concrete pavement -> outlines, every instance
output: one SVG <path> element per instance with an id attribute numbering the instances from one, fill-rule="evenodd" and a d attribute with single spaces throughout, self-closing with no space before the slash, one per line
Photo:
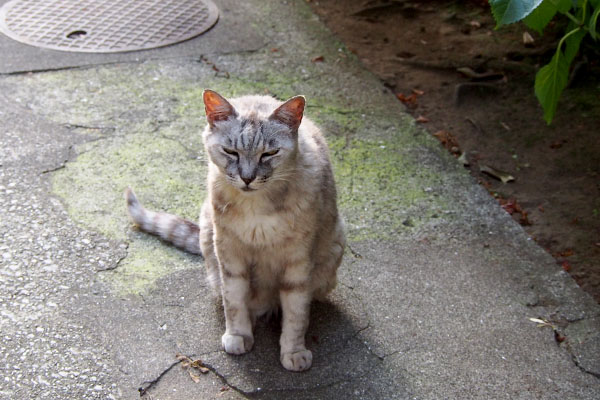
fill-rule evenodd
<path id="1" fill-rule="evenodd" d="M 600 397 L 600 308 L 470 177 L 467 172 L 406 114 L 399 103 L 314 16 L 304 1 L 243 2 L 220 0 L 221 19 L 211 31 L 191 41 L 162 49 L 116 55 L 73 54 L 37 49 L 0 37 L 0 366 L 0 399 L 129 399 L 143 397 L 149 399 L 271 398 L 426 399 L 595 399 Z M 122 190 L 130 184 L 146 205 L 195 219 L 205 192 L 205 160 L 200 135 L 205 123 L 201 94 L 208 87 L 228 96 L 266 92 L 283 99 L 299 93 L 307 96 L 307 115 L 325 130 L 332 151 L 341 211 L 347 221 L 349 242 L 336 289 L 327 303 L 314 304 L 307 342 L 314 355 L 313 367 L 306 373 L 289 373 L 278 364 L 278 322 L 263 322 L 258 325 L 254 350 L 239 358 L 220 351 L 220 336 L 224 328 L 222 313 L 206 286 L 202 261 L 132 229 L 125 210 Z M 178 361 L 177 354 L 201 360 L 209 370 L 206 375 Z M 530 317 L 548 321 L 541 328 Z M 310 61 L 323 55 L 323 62 Z"/>

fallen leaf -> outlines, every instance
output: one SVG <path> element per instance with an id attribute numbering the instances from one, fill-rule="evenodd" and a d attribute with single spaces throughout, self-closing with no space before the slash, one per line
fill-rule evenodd
<path id="1" fill-rule="evenodd" d="M 479 21 L 473 20 L 469 22 L 469 25 L 474 28 L 479 29 L 477 28 L 481 28 L 481 23 Z"/>
<path id="2" fill-rule="evenodd" d="M 596 242 L 598 243 L 595 243 L 595 246 L 600 247 L 600 242 Z"/>
<path id="3" fill-rule="evenodd" d="M 522 209 L 520 213 L 521 215 L 521 219 L 520 217 L 519 223 L 524 226 L 528 226 L 533 224 L 531 222 L 528 218 L 528 213 L 523 210 Z"/>
<path id="4" fill-rule="evenodd" d="M 428 118 L 425 117 L 421 115 L 418 118 L 417 116 L 416 122 L 419 123 L 425 123 L 429 122 Z"/>
<path id="5" fill-rule="evenodd" d="M 538 324 L 537 326 L 541 328 L 542 327 L 549 327 L 553 329 L 557 329 L 556 328 L 553 324 L 548 321 L 544 319 L 536 318 L 529 318 L 529 320 Z"/>
<path id="6" fill-rule="evenodd" d="M 564 271 L 569 272 L 571 270 L 571 266 L 569 262 L 566 260 L 562 262 L 561 265 Z"/>
<path id="7" fill-rule="evenodd" d="M 229 390 L 230 388 L 226 386 L 222 386 L 220 389 L 220 392 L 224 392 Z"/>
<path id="8" fill-rule="evenodd" d="M 523 32 L 523 43 L 527 46 L 533 45 L 534 41 L 534 38 L 527 32 Z"/>
<path id="9" fill-rule="evenodd" d="M 573 249 L 565 249 L 567 250 L 558 253 L 558 256 L 563 257 L 569 257 L 573 255 L 574 255 L 574 253 Z"/>
<path id="10" fill-rule="evenodd" d="M 449 132 L 444 130 L 441 130 L 434 133 L 433 136 L 437 138 L 444 147 L 451 152 L 456 153 L 460 153 L 460 148 L 456 138 Z"/>
<path id="11" fill-rule="evenodd" d="M 310 61 L 314 63 L 319 62 L 324 62 L 324 56 L 318 56 L 314 58 Z"/>
<path id="12" fill-rule="evenodd" d="M 501 206 L 505 211 L 511 215 L 515 213 L 518 205 L 514 199 L 510 199 L 506 200 L 501 198 L 498 200 Z"/>
<path id="13" fill-rule="evenodd" d="M 511 130 L 510 126 L 503 122 L 500 122 L 501 126 L 506 130 L 509 131 Z"/>
<path id="14" fill-rule="evenodd" d="M 277 52 L 280 50 L 277 48 L 273 48 L 272 47 L 271 52 Z"/>
<path id="15" fill-rule="evenodd" d="M 425 93 L 424 91 L 417 89 L 413 88 L 412 91 L 412 93 L 418 96 L 424 95 Z"/>
<path id="16" fill-rule="evenodd" d="M 406 105 L 412 108 L 416 107 L 417 103 L 417 95 L 413 93 L 412 95 L 406 96 L 402 93 L 396 93 L 396 97 L 402 102 Z"/>
<path id="17" fill-rule="evenodd" d="M 196 374 L 191 370 L 188 370 L 188 373 L 191 378 L 195 383 L 199 383 L 200 381 L 200 376 Z"/>
<path id="18" fill-rule="evenodd" d="M 480 171 L 500 180 L 504 183 L 505 183 L 516 180 L 513 176 L 506 172 L 487 165 L 480 165 Z"/>
<path id="19" fill-rule="evenodd" d="M 209 372 L 210 370 L 203 365 L 200 359 L 197 359 L 190 364 L 190 367 L 194 368 L 198 370 L 203 374 L 205 374 Z"/>

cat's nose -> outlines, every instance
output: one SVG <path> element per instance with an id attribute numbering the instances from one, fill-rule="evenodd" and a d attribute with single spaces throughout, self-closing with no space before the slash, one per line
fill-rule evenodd
<path id="1" fill-rule="evenodd" d="M 256 178 L 254 177 L 241 177 L 241 178 L 245 183 L 247 186 L 251 184 L 250 183 Z"/>

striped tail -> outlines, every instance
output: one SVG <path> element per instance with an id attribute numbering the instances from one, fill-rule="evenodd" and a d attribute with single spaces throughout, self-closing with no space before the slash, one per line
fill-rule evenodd
<path id="1" fill-rule="evenodd" d="M 143 231 L 156 235 L 167 242 L 190 253 L 202 255 L 199 244 L 199 226 L 194 223 L 177 216 L 161 212 L 156 212 L 145 209 L 138 200 L 133 191 L 128 187 L 125 192 L 128 212 L 136 225 Z"/>

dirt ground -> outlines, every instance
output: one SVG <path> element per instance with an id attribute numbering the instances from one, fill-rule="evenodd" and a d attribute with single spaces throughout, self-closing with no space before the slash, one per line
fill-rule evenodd
<path id="1" fill-rule="evenodd" d="M 563 94 L 553 123 L 548 127 L 533 92 L 534 72 L 551 58 L 561 31 L 560 22 L 552 22 L 543 38 L 519 23 L 494 31 L 494 23 L 486 1 L 321 0 L 311 0 L 312 8 L 326 24 L 397 97 L 430 132 L 469 169 L 471 173 L 527 231 L 537 242 L 555 257 L 557 263 L 572 275 L 583 289 L 600 302 L 600 63 L 597 51 L 585 51 L 586 57 L 579 56 L 568 88 Z M 523 35 L 527 30 L 534 42 L 525 46 Z M 497 176 L 515 179 L 505 183 L 491 175 Z M 328 62 L 315 56 L 315 62 Z"/>

